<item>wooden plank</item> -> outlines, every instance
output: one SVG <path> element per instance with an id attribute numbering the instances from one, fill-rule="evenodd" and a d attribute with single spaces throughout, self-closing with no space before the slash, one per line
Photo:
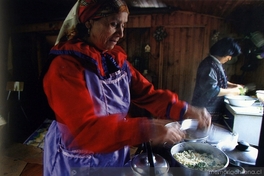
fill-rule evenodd
<path id="1" fill-rule="evenodd" d="M 178 60 L 177 55 L 177 44 L 175 43 L 179 42 L 177 40 L 177 33 L 175 32 L 175 28 L 166 28 L 170 31 L 171 35 L 169 37 L 170 41 L 169 39 L 169 47 L 170 45 L 169 52 L 170 50 L 169 55 L 170 53 L 169 57 L 168 70 L 170 71 L 168 75 L 171 79 L 170 78 L 170 82 L 169 86 L 172 91 L 175 92 L 174 82 L 176 81 L 173 77 L 175 70 L 176 68 L 177 70 L 177 58 Z"/>
<path id="2" fill-rule="evenodd" d="M 159 63 L 155 60 L 158 60 L 157 53 L 157 43 L 154 38 L 153 36 L 154 30 L 152 27 L 150 30 L 150 39 L 149 37 L 150 43 L 150 47 L 151 49 L 149 55 L 149 70 L 150 70 L 156 74 L 157 76 L 158 74 L 157 63 Z"/>
<path id="3" fill-rule="evenodd" d="M 163 83 L 162 85 L 163 81 L 162 83 L 163 79 L 163 71 L 164 73 L 163 66 L 163 58 L 164 60 L 163 53 L 163 48 L 164 50 L 163 46 L 163 42 L 161 42 L 163 41 L 159 42 L 159 58 L 158 62 L 159 60 L 159 64 L 158 79 L 158 88 L 163 88 Z"/>
<path id="4" fill-rule="evenodd" d="M 137 15 L 133 16 L 129 16 L 128 22 L 126 26 L 128 28 L 147 28 L 151 27 L 151 20 L 152 16 L 150 15 Z"/>
<path id="5" fill-rule="evenodd" d="M 10 176 L 20 175 L 27 163 L 24 161 L 18 160 L 17 158 L 13 158 L 1 155 L 0 160 L 0 175 L 4 176 L 5 175 L 12 175 Z"/>
<path id="6" fill-rule="evenodd" d="M 180 61 L 181 57 L 180 59 L 181 48 L 179 47 L 181 42 L 180 37 L 181 37 L 180 32 L 181 28 L 174 28 L 174 37 L 175 35 L 174 39 L 175 41 L 174 50 L 175 54 L 174 63 L 174 69 L 172 77 L 173 81 L 173 91 L 178 93 L 180 89 L 179 83 L 180 67 Z"/>
<path id="7" fill-rule="evenodd" d="M 187 21 L 189 25 L 194 25 L 195 24 L 194 19 L 195 18 L 194 13 L 190 13 L 186 18 L 187 18 L 186 21 Z"/>
<path id="8" fill-rule="evenodd" d="M 164 27 L 169 28 L 184 28 L 197 27 L 205 27 L 205 25 L 162 25 Z M 156 25 L 158 26 L 152 26 L 155 27 L 162 26 L 160 25 Z"/>
<path id="9" fill-rule="evenodd" d="M 174 92 L 179 93 L 179 96 L 189 102 L 191 98 L 195 82 L 195 77 L 197 68 L 196 68 L 202 58 L 203 52 L 203 45 L 202 47 L 204 37 L 203 36 L 204 32 L 204 28 L 166 28 L 169 34 L 169 38 L 164 40 L 164 48 L 163 51 L 164 55 L 163 66 L 163 77 L 162 75 L 163 83 L 163 87 L 171 90 Z M 179 32 L 184 30 L 186 31 L 186 35 L 183 34 Z M 180 47 L 182 43 L 185 43 L 185 46 Z M 168 47 L 165 44 L 169 43 Z M 196 58 L 195 55 L 199 55 Z M 195 47 L 197 48 L 195 51 Z"/>
<path id="10" fill-rule="evenodd" d="M 161 50 L 163 50 L 162 55 L 163 53 L 163 61 L 162 76 L 162 88 L 165 89 L 169 89 L 168 80 L 170 80 L 165 78 L 169 75 L 169 69 L 168 67 L 170 51 L 169 48 L 169 40 L 171 37 L 172 36 L 168 37 L 162 41 L 163 45 L 163 49 Z"/>
<path id="11" fill-rule="evenodd" d="M 196 26 L 200 24 L 201 24 L 201 15 L 197 14 L 195 14 L 194 17 L 194 24 L 192 25 Z"/>
<path id="12" fill-rule="evenodd" d="M 188 28 L 181 28 L 180 31 L 180 42 L 181 40 L 180 46 L 179 46 L 181 50 L 180 51 L 180 56 L 179 65 L 180 69 L 179 76 L 179 96 L 182 100 L 183 98 L 183 91 L 182 87 L 184 84 L 184 70 L 186 66 L 184 60 L 186 57 L 186 49 L 188 46 L 186 44 L 187 35 L 187 31 L 186 29 Z"/>
<path id="13" fill-rule="evenodd" d="M 169 77 L 171 78 L 171 75 L 173 75 L 174 63 L 174 47 L 175 49 L 174 40 L 175 42 L 173 28 L 166 28 L 167 34 L 168 32 L 168 37 L 165 39 L 163 43 L 164 43 L 164 61 L 163 72 L 164 76 L 163 83 L 163 88 L 164 88 L 168 89 L 173 90 L 172 83 L 171 79 L 170 79 L 167 78 Z M 166 77 L 167 79 L 165 79 Z"/>
<path id="14" fill-rule="evenodd" d="M 190 93 L 187 99 L 187 101 L 191 102 L 192 97 L 194 88 L 195 87 L 196 77 L 197 70 L 200 63 L 200 62 L 203 58 L 204 52 L 203 54 L 204 48 L 204 38 L 205 28 L 195 28 L 194 32 L 193 49 L 193 58 L 195 58 L 191 61 L 193 62 L 192 67 L 192 76 L 190 82 Z"/>
<path id="15" fill-rule="evenodd" d="M 23 171 L 20 175 L 21 176 L 42 176 L 43 174 L 43 165 L 32 163 L 27 163 L 27 164 Z"/>
<path id="16" fill-rule="evenodd" d="M 190 90 L 190 86 L 192 78 L 192 71 L 193 73 L 192 67 L 194 58 L 193 57 L 193 38 L 194 32 L 193 34 L 194 29 L 192 28 L 184 28 L 185 32 L 186 30 L 185 49 L 185 58 L 182 58 L 182 65 L 181 65 L 183 69 L 181 74 L 182 78 L 181 91 L 181 99 L 188 101 L 189 99 L 189 95 L 192 90 Z"/>
<path id="17" fill-rule="evenodd" d="M 22 144 L 18 143 L 14 143 L 16 144 L 12 144 L 5 152 L 5 155 L 12 158 L 16 158 L 16 159 L 24 161 L 28 163 L 44 164 L 43 163 L 43 151 L 39 148 L 29 145 Z"/>

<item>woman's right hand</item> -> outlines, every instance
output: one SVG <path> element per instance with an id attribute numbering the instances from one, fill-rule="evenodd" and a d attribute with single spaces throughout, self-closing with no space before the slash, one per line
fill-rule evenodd
<path id="1" fill-rule="evenodd" d="M 185 114 L 184 115 L 184 119 L 195 119 L 199 121 L 199 127 L 202 128 L 209 128 L 211 124 L 211 116 L 209 112 L 208 112 L 206 108 L 197 107 L 189 105 L 187 110 Z"/>

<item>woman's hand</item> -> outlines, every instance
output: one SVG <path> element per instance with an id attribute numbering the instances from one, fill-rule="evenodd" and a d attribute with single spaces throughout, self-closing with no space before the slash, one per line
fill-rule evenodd
<path id="1" fill-rule="evenodd" d="M 227 95 L 236 96 L 241 94 L 241 89 L 244 89 L 240 87 L 242 86 L 236 86 L 236 87 L 224 89 L 225 88 L 220 88 L 220 92 L 219 92 L 218 96 L 226 96 Z"/>
<path id="2" fill-rule="evenodd" d="M 245 93 L 243 90 L 244 90 L 244 85 L 237 84 L 229 82 L 228 83 L 228 88 L 223 90 L 227 90 L 223 92 L 225 92 L 224 95 L 241 95 Z"/>
<path id="3" fill-rule="evenodd" d="M 172 125 L 168 127 L 164 126 L 168 123 L 168 121 L 155 119 L 156 120 L 152 120 L 153 130 L 153 131 L 150 138 L 151 144 L 152 145 L 162 145 L 171 146 L 183 140 L 185 136 L 185 134 L 184 132 L 180 130 L 180 124 L 176 122 Z"/>
<path id="4" fill-rule="evenodd" d="M 211 117 L 210 113 L 205 109 L 207 108 L 200 108 L 189 105 L 187 110 L 184 116 L 185 119 L 197 119 L 199 123 L 199 128 L 209 128 L 211 124 Z"/>
<path id="5" fill-rule="evenodd" d="M 244 85 L 232 83 L 231 82 L 227 82 L 228 88 L 243 88 L 244 86 Z"/>

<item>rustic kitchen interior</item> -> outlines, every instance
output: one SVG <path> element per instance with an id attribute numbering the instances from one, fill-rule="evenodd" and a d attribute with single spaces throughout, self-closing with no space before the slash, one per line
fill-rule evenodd
<path id="1" fill-rule="evenodd" d="M 254 83 L 256 88 L 246 94 L 256 98 L 256 90 L 264 90 L 264 8 L 264 0 L 223 0 L 219 1 L 209 0 L 135 0 L 126 2 L 130 8 L 130 15 L 125 31 L 125 36 L 118 42 L 126 51 L 130 62 L 153 83 L 156 88 L 168 89 L 178 94 L 179 98 L 190 103 L 195 83 L 197 68 L 201 60 L 207 56 L 210 46 L 218 40 L 224 37 L 234 37 L 242 47 L 242 54 L 228 62 L 224 66 L 229 81 L 245 85 Z M 12 2 L 3 1 L 1 5 L 1 24 L 2 28 L 1 35 L 1 85 L 0 89 L 1 93 L 0 112 L 1 117 L 0 124 L 0 147 L 4 154 L 12 154 L 4 158 L 15 158 L 14 153 L 17 154 L 14 144 L 21 149 L 28 151 L 26 141 L 37 129 L 54 116 L 44 100 L 39 79 L 48 57 L 49 50 L 54 44 L 60 28 L 65 17 L 76 0 L 59 0 L 55 1 L 45 0 L 27 0 L 22 2 L 17 0 Z M 264 148 L 263 105 L 257 100 L 253 106 L 240 108 L 227 104 L 227 126 L 239 134 L 239 138 L 247 141 L 252 146 L 258 149 Z M 34 159 L 19 155 L 18 160 L 26 159 L 25 167 L 17 168 L 23 174 L 30 172 L 25 168 L 35 164 L 41 167 L 41 146 L 29 146 L 35 154 L 40 158 Z M 9 82 L 16 82 L 17 90 L 8 92 L 7 86 Z M 131 110 L 134 115 L 142 114 L 142 110 L 131 106 Z M 12 152 L 6 153 L 6 149 L 12 149 Z"/>

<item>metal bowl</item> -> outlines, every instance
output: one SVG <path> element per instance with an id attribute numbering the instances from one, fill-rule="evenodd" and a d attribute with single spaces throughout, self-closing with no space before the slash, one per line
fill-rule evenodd
<path id="1" fill-rule="evenodd" d="M 206 143 L 188 142 L 183 142 L 175 145 L 171 148 L 171 154 L 174 160 L 179 164 L 186 175 L 204 176 L 208 175 L 212 175 L 221 173 L 222 170 L 226 169 L 229 164 L 229 159 L 225 153 L 219 149 L 211 145 Z M 189 167 L 182 164 L 174 157 L 175 154 L 181 152 L 185 151 L 187 150 L 193 150 L 197 152 L 202 153 L 212 154 L 215 157 L 213 158 L 217 158 L 223 163 L 223 167 L 216 170 L 204 171 L 197 169 L 189 168 Z"/>
<path id="2" fill-rule="evenodd" d="M 256 100 L 256 99 L 249 96 L 245 96 L 239 95 L 241 96 L 227 96 L 225 97 L 231 105 L 241 107 L 247 107 L 253 105 Z"/>

